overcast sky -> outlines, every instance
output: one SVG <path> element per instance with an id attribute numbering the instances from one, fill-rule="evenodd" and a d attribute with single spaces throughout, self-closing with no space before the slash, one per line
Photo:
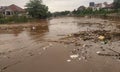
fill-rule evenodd
<path id="1" fill-rule="evenodd" d="M 99 3 L 106 2 L 110 3 L 114 0 L 43 0 L 44 4 L 45 4 L 50 8 L 48 9 L 52 12 L 57 11 L 69 10 L 73 10 L 77 8 L 82 5 L 88 6 L 89 4 L 89 2 L 94 2 Z M 24 5 L 28 2 L 30 1 L 28 0 L 0 0 L 0 6 L 10 5 L 11 4 L 15 4 L 23 8 L 24 8 Z"/>

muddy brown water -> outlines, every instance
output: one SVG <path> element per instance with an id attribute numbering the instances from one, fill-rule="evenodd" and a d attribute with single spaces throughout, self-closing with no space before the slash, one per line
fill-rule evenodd
<path id="1" fill-rule="evenodd" d="M 0 72 L 120 72 L 120 44 L 120 36 L 119 31 L 120 33 L 119 25 L 120 27 L 120 22 L 118 21 L 111 21 L 103 19 L 97 18 L 89 18 L 69 17 L 62 17 L 58 18 L 54 18 L 49 20 L 39 21 L 34 23 L 30 23 L 30 25 L 23 24 L 15 25 L 10 25 L 0 26 Z M 114 36 L 113 40 L 108 40 L 107 44 L 103 44 L 105 43 L 103 41 L 99 41 L 95 42 L 92 40 L 87 40 L 85 41 L 80 39 L 80 37 L 74 37 L 70 38 L 68 37 L 75 33 L 82 32 L 98 31 L 100 30 L 111 31 L 111 34 L 115 32 L 117 36 L 118 37 Z"/>

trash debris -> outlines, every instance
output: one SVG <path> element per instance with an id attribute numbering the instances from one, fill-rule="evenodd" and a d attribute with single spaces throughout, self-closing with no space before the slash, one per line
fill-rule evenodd
<path id="1" fill-rule="evenodd" d="M 49 42 L 49 46 L 52 46 L 54 44 L 50 43 Z"/>
<path id="2" fill-rule="evenodd" d="M 82 60 L 82 58 L 78 58 L 78 60 Z"/>
<path id="3" fill-rule="evenodd" d="M 86 47 L 86 44 L 83 44 L 83 47 Z"/>
<path id="4" fill-rule="evenodd" d="M 67 34 L 67 37 L 71 37 L 72 35 L 73 34 L 69 34 L 68 36 Z"/>
<path id="5" fill-rule="evenodd" d="M 70 58 L 69 60 L 68 58 L 67 62 L 71 62 Z"/>
<path id="6" fill-rule="evenodd" d="M 3 67 L 1 70 L 0 68 L 0 72 L 2 72 L 2 71 L 7 69 L 9 67 L 7 66 Z"/>
<path id="7" fill-rule="evenodd" d="M 98 54 L 99 54 L 102 52 L 100 51 L 95 52 Z"/>
<path id="8" fill-rule="evenodd" d="M 100 53 L 97 55 L 104 56 L 114 56 L 118 57 L 119 55 L 106 53 Z"/>
<path id="9" fill-rule="evenodd" d="M 79 43 L 75 43 L 75 46 L 81 46 L 81 44 Z"/>
<path id="10" fill-rule="evenodd" d="M 37 28 L 33 26 L 32 29 L 35 30 Z"/>
<path id="11" fill-rule="evenodd" d="M 102 36 L 102 35 L 97 38 L 100 40 L 104 40 L 105 38 L 105 36 Z"/>
<path id="12" fill-rule="evenodd" d="M 31 52 L 27 53 L 31 56 L 35 55 Z"/>
<path id="13" fill-rule="evenodd" d="M 107 44 L 109 42 L 106 40 L 104 40 L 104 44 Z"/>
<path id="14" fill-rule="evenodd" d="M 75 54 L 77 54 L 79 50 L 80 49 L 73 49 L 72 53 Z"/>
<path id="15" fill-rule="evenodd" d="M 75 59 L 79 57 L 79 54 L 73 54 L 75 55 L 70 55 L 70 58 Z"/>
<path id="16" fill-rule="evenodd" d="M 106 50 L 102 47 L 100 47 L 102 51 L 104 51 Z"/>
<path id="17" fill-rule="evenodd" d="M 48 48 L 44 47 L 43 46 L 43 50 L 46 50 Z"/>
<path id="18" fill-rule="evenodd" d="M 86 60 L 86 57 L 82 56 L 82 59 Z"/>

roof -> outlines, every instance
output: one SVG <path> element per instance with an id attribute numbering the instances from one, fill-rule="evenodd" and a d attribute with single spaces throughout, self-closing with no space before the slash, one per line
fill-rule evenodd
<path id="1" fill-rule="evenodd" d="M 113 7 L 113 3 L 106 5 L 105 8 L 112 8 Z"/>
<path id="2" fill-rule="evenodd" d="M 0 12 L 4 11 L 7 7 L 8 6 L 0 6 Z"/>
<path id="3" fill-rule="evenodd" d="M 13 4 L 9 6 L 0 6 L 0 12 L 5 11 L 3 10 L 9 9 L 16 12 L 25 12 L 25 10 L 14 4 Z"/>
<path id="4" fill-rule="evenodd" d="M 22 12 L 26 11 L 25 10 L 16 5 L 13 4 L 7 7 L 9 8 L 6 9 L 11 9 L 13 11 Z"/>
<path id="5" fill-rule="evenodd" d="M 95 4 L 96 7 L 102 7 L 102 3 L 97 3 L 99 4 Z"/>

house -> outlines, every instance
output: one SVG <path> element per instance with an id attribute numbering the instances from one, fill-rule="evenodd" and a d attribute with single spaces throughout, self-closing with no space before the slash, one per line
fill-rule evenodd
<path id="1" fill-rule="evenodd" d="M 26 12 L 25 11 L 25 10 L 14 4 L 13 4 L 9 6 L 1 6 L 0 9 L 0 13 L 5 16 L 12 16 L 16 14 L 20 15 Z"/>
<path id="2" fill-rule="evenodd" d="M 97 3 L 99 4 L 95 4 L 95 8 L 96 10 L 100 10 L 102 7 L 102 3 Z"/>
<path id="3" fill-rule="evenodd" d="M 90 2 L 89 4 L 89 8 L 93 10 L 94 12 L 96 10 L 95 6 L 95 2 Z"/>
<path id="4" fill-rule="evenodd" d="M 89 7 L 95 7 L 95 2 L 90 2 L 89 5 Z"/>
<path id="5" fill-rule="evenodd" d="M 109 11 L 113 9 L 113 3 L 108 4 L 107 2 L 104 2 L 104 8 L 103 9 L 109 10 Z"/>
<path id="6" fill-rule="evenodd" d="M 94 2 L 90 2 L 89 4 L 89 8 L 90 8 L 94 11 L 102 9 L 109 10 L 109 11 L 112 10 L 113 6 L 113 3 L 108 4 L 107 2 L 101 3 L 99 3 L 95 4 Z M 117 1 L 118 0 L 116 0 L 116 1 Z"/>

